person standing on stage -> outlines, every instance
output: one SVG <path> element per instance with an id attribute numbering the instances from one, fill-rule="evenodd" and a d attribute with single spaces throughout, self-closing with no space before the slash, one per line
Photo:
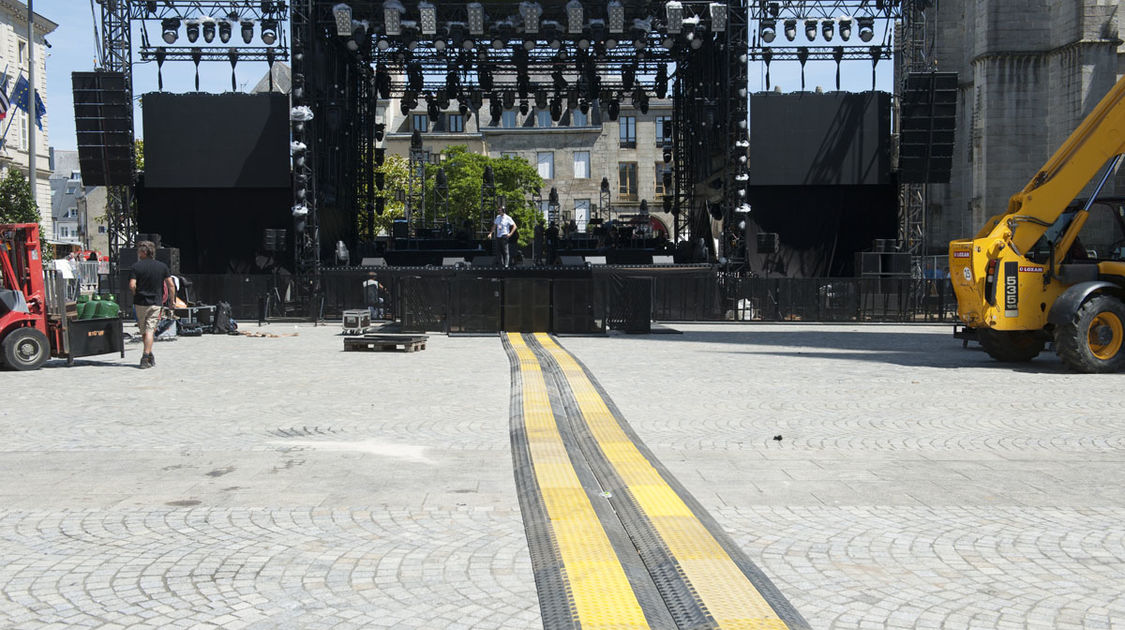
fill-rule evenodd
<path id="1" fill-rule="evenodd" d="M 489 235 L 490 238 L 494 238 L 494 247 L 500 266 L 505 268 L 509 266 L 510 257 L 509 246 L 509 239 L 515 233 L 518 228 L 514 221 L 506 212 L 503 201 L 501 201 L 498 207 L 498 212 Z"/>
<path id="2" fill-rule="evenodd" d="M 137 246 L 138 261 L 132 266 L 129 286 L 133 295 L 134 309 L 139 329 L 143 339 L 143 354 L 140 361 L 140 368 L 150 368 L 155 366 L 154 356 L 152 352 L 156 329 L 164 303 L 175 304 L 175 287 L 169 267 L 162 262 L 155 260 L 155 244 L 151 241 L 140 241 Z"/>

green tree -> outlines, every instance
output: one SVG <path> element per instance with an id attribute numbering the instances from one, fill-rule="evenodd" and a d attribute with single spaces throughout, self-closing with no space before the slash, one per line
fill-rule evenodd
<path id="1" fill-rule="evenodd" d="M 449 189 L 449 203 L 451 222 L 458 226 L 467 219 L 475 226 L 482 225 L 481 206 L 483 176 L 486 166 L 492 167 L 497 198 L 504 198 L 507 213 L 512 216 L 519 227 L 519 241 L 522 246 L 528 244 L 532 237 L 532 228 L 539 218 L 531 199 L 543 183 L 535 168 L 522 158 L 492 158 L 486 155 L 469 152 L 466 146 L 458 145 L 447 148 L 441 166 L 445 171 Z M 427 192 L 431 196 L 438 166 L 428 165 Z M 494 210 L 490 209 L 485 225 L 490 225 Z"/>
<path id="2" fill-rule="evenodd" d="M 543 183 L 535 168 L 522 158 L 494 158 L 469 152 L 466 146 L 457 145 L 446 148 L 441 165 L 426 164 L 425 193 L 429 216 L 436 198 L 435 187 L 438 168 L 444 168 L 448 184 L 449 220 L 457 231 L 467 219 L 476 228 L 482 224 L 481 211 L 481 191 L 485 166 L 492 166 L 497 197 L 505 200 L 506 209 L 520 227 L 519 234 L 520 245 L 526 245 L 530 242 L 538 213 L 530 199 Z M 375 170 L 384 176 L 384 214 L 375 216 L 375 234 L 390 234 L 393 220 L 404 217 L 409 181 L 409 163 L 406 157 L 394 154 L 387 154 L 383 165 Z M 367 218 L 360 212 L 358 229 L 364 235 Z M 490 225 L 493 214 L 491 210 L 488 219 L 484 225 Z"/>
<path id="3" fill-rule="evenodd" d="M 7 174 L 0 182 L 0 223 L 40 223 L 40 216 L 36 202 L 31 192 L 28 180 L 18 169 L 10 168 Z"/>
<path id="4" fill-rule="evenodd" d="M 135 139 L 135 167 L 138 172 L 143 171 L 145 166 L 144 149 L 144 141 L 141 139 Z"/>
<path id="5" fill-rule="evenodd" d="M 40 215 L 37 204 L 32 194 L 29 182 L 19 169 L 9 168 L 7 175 L 0 182 L 0 223 L 40 223 Z M 40 231 L 41 251 L 44 259 L 53 258 L 52 251 L 48 246 L 46 240 L 48 235 Z"/>

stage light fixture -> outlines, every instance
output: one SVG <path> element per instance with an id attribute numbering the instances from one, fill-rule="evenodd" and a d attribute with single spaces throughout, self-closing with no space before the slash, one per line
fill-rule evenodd
<path id="1" fill-rule="evenodd" d="M 489 111 L 491 119 L 491 124 L 495 125 L 501 120 L 503 108 L 500 103 L 500 99 L 494 94 L 490 96 Z"/>
<path id="2" fill-rule="evenodd" d="M 520 114 L 524 116 L 528 115 L 530 109 L 529 104 L 527 100 L 521 100 L 519 104 L 518 110 Z"/>
<path id="3" fill-rule="evenodd" d="M 435 35 L 437 32 L 437 25 L 436 6 L 429 2 L 421 2 L 418 4 L 421 20 L 421 33 L 428 35 Z"/>
<path id="4" fill-rule="evenodd" d="M 472 2 L 467 5 L 469 33 L 473 35 L 482 35 L 484 32 L 484 10 L 483 5 L 479 2 Z"/>
<path id="5" fill-rule="evenodd" d="M 590 109 L 590 105 L 588 101 L 582 98 L 579 102 L 579 110 L 583 115 L 587 115 Z"/>
<path id="6" fill-rule="evenodd" d="M 175 43 L 178 38 L 178 30 L 180 26 L 180 20 L 176 18 L 168 18 L 163 20 L 162 21 L 162 37 L 165 42 L 170 45 Z"/>
<path id="7" fill-rule="evenodd" d="M 784 33 L 787 40 L 794 41 L 797 34 L 797 20 L 793 19 L 789 19 L 784 21 Z"/>
<path id="8" fill-rule="evenodd" d="M 548 42 L 548 45 L 554 50 L 560 50 L 562 43 L 562 26 L 559 22 L 553 21 L 544 21 L 542 24 L 542 39 Z"/>
<path id="9" fill-rule="evenodd" d="M 843 16 L 838 20 L 839 26 L 839 33 L 842 40 L 847 41 L 850 39 L 852 31 L 852 19 L 847 16 Z"/>
<path id="10" fill-rule="evenodd" d="M 515 95 L 514 91 L 510 90 L 505 90 L 502 95 L 502 100 L 503 108 L 507 110 L 511 110 L 515 105 Z"/>
<path id="11" fill-rule="evenodd" d="M 605 47 L 607 51 L 616 49 L 620 42 L 615 38 L 611 36 L 605 40 Z"/>
<path id="12" fill-rule="evenodd" d="M 476 45 L 474 40 L 470 39 L 466 39 L 462 44 L 462 50 L 467 51 L 473 51 Z"/>
<path id="13" fill-rule="evenodd" d="M 498 50 L 503 50 L 506 46 L 505 41 L 499 37 L 494 37 L 491 42 L 491 47 L 495 50 L 500 51 Z"/>
<path id="14" fill-rule="evenodd" d="M 528 51 L 534 50 L 537 45 L 537 41 L 530 39 L 525 39 L 522 44 L 523 48 Z"/>
<path id="15" fill-rule="evenodd" d="M 523 21 L 524 33 L 539 33 L 539 23 L 542 12 L 542 6 L 537 2 L 524 1 L 520 3 L 519 10 Z"/>
<path id="16" fill-rule="evenodd" d="M 218 32 L 218 36 L 221 42 L 225 44 L 230 41 L 232 34 L 232 26 L 230 21 L 224 19 L 219 21 L 217 25 Z"/>
<path id="17" fill-rule="evenodd" d="M 353 23 L 355 27 L 346 45 L 348 49 L 354 52 L 358 51 L 367 41 L 367 25 L 363 22 L 356 22 Z"/>
<path id="18" fill-rule="evenodd" d="M 277 22 L 273 20 L 261 20 L 261 41 L 268 46 L 274 44 L 277 40 L 278 33 L 277 30 Z"/>
<path id="19" fill-rule="evenodd" d="M 858 34 L 860 39 L 864 42 L 869 42 L 873 39 L 874 33 L 874 18 L 870 17 L 861 17 L 856 19 L 856 22 L 858 26 Z"/>
<path id="20" fill-rule="evenodd" d="M 384 214 L 385 208 L 385 200 L 383 196 L 377 196 L 375 199 L 375 213 L 380 216 Z"/>
<path id="21" fill-rule="evenodd" d="M 483 95 L 481 90 L 472 90 L 470 94 L 470 103 L 471 107 L 474 111 L 478 111 L 482 108 L 483 104 Z"/>
<path id="22" fill-rule="evenodd" d="M 385 173 L 380 171 L 375 173 L 375 183 L 376 189 L 380 191 L 384 190 L 385 186 Z"/>
<path id="23" fill-rule="evenodd" d="M 808 41 L 815 41 L 818 28 L 818 21 L 814 19 L 805 20 L 805 34 Z"/>
<path id="24" fill-rule="evenodd" d="M 561 119 L 562 113 L 562 100 L 557 96 L 551 100 L 549 109 L 552 120 L 557 123 Z"/>
<path id="25" fill-rule="evenodd" d="M 145 3 L 146 10 L 148 14 L 155 14 L 158 9 L 158 3 L 154 0 L 147 0 Z"/>
<path id="26" fill-rule="evenodd" d="M 768 43 L 772 43 L 776 36 L 776 20 L 770 19 L 762 20 L 760 30 L 760 36 L 763 42 Z"/>
<path id="27" fill-rule="evenodd" d="M 668 84 L 667 65 L 663 62 L 657 67 L 654 85 L 655 89 L 655 93 L 658 98 L 663 99 L 667 96 Z"/>
<path id="28" fill-rule="evenodd" d="M 690 46 L 693 50 L 697 50 L 701 48 L 703 44 L 703 38 L 693 33 L 689 41 Z"/>
<path id="29" fill-rule="evenodd" d="M 662 201 L 664 213 L 671 213 L 673 201 L 672 196 L 667 193 L 665 193 Z"/>
<path id="30" fill-rule="evenodd" d="M 576 45 L 578 49 L 583 51 L 588 50 L 591 42 L 588 38 L 583 37 L 577 41 Z"/>
<path id="31" fill-rule="evenodd" d="M 546 90 L 541 88 L 542 89 L 537 90 L 534 97 L 535 99 L 535 107 L 541 110 L 547 108 L 548 104 L 548 94 Z"/>
<path id="32" fill-rule="evenodd" d="M 624 66 L 621 71 L 621 75 L 622 87 L 624 91 L 631 91 L 635 83 L 636 69 L 634 66 Z"/>
<path id="33" fill-rule="evenodd" d="M 664 49 L 668 50 L 672 50 L 675 46 L 676 40 L 672 35 L 668 35 L 663 37 L 661 41 L 661 45 Z"/>
<path id="34" fill-rule="evenodd" d="M 608 194 L 610 190 L 609 182 L 607 177 L 603 177 L 600 186 L 600 191 L 603 193 Z"/>
<path id="35" fill-rule="evenodd" d="M 385 123 L 377 123 L 374 127 L 374 134 L 375 140 L 380 142 L 384 139 L 386 126 Z M 377 163 L 381 165 L 381 157 L 383 149 L 377 147 L 376 154 Z"/>
<path id="36" fill-rule="evenodd" d="M 390 42 L 385 38 L 380 38 L 376 43 L 376 47 L 381 51 L 387 51 L 390 47 Z"/>
<path id="37" fill-rule="evenodd" d="M 682 3 L 676 0 L 671 0 L 665 4 L 666 25 L 668 33 L 677 34 L 681 33 L 683 26 L 683 7 Z"/>
<path id="38" fill-rule="evenodd" d="M 671 149 L 666 147 L 663 151 L 662 156 L 664 163 L 670 163 L 673 158 L 673 154 Z"/>
<path id="39" fill-rule="evenodd" d="M 396 0 L 390 0 L 383 3 L 384 29 L 385 34 L 392 36 L 396 36 L 401 35 L 402 27 L 402 17 L 401 12 L 403 8 L 402 4 Z"/>
<path id="40" fill-rule="evenodd" d="M 726 3 L 713 2 L 709 4 L 709 9 L 711 20 L 711 31 L 717 33 L 726 31 L 728 13 Z"/>
<path id="41" fill-rule="evenodd" d="M 494 81 L 492 73 L 490 69 L 486 67 L 478 68 L 478 82 L 481 88 L 486 91 L 492 91 L 494 85 Z"/>
<path id="42" fill-rule="evenodd" d="M 615 33 L 621 33 L 624 31 L 625 9 L 622 3 L 618 0 L 610 0 L 607 6 L 608 22 L 610 32 Z"/>
<path id="43" fill-rule="evenodd" d="M 835 29 L 835 21 L 831 19 L 827 19 L 822 22 L 821 30 L 824 40 L 829 43 L 833 38 Z"/>
<path id="44" fill-rule="evenodd" d="M 573 34 L 577 34 L 582 32 L 584 23 L 584 17 L 582 3 L 578 0 L 570 0 L 566 5 L 566 9 L 568 29 L 568 33 Z"/>
<path id="45" fill-rule="evenodd" d="M 612 98 L 609 102 L 607 110 L 608 116 L 610 121 L 616 121 L 618 118 L 620 110 L 620 104 L 618 98 Z"/>
<path id="46" fill-rule="evenodd" d="M 566 98 L 566 102 L 567 108 L 573 110 L 578 107 L 579 99 L 578 92 L 575 88 L 567 91 Z"/>
<path id="47" fill-rule="evenodd" d="M 254 22 L 250 20 L 243 20 L 240 24 L 241 36 L 245 44 L 249 44 L 253 41 L 254 35 Z M 350 33 L 350 23 L 348 32 Z"/>
<path id="48" fill-rule="evenodd" d="M 345 37 L 350 36 L 352 31 L 352 8 L 346 3 L 335 4 L 332 10 L 336 26 L 336 31 L 338 36 Z"/>
<path id="49" fill-rule="evenodd" d="M 215 39 L 216 29 L 215 19 L 208 17 L 206 17 L 201 20 L 201 30 L 203 38 L 206 43 L 210 43 Z"/>

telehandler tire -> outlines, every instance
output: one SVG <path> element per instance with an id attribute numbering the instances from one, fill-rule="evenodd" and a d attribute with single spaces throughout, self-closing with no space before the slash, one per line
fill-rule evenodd
<path id="1" fill-rule="evenodd" d="M 39 369 L 50 357 L 50 348 L 47 336 L 35 328 L 26 327 L 13 330 L 6 335 L 0 345 L 3 358 L 2 364 L 11 370 L 22 371 Z"/>
<path id="2" fill-rule="evenodd" d="M 1104 373 L 1120 371 L 1125 365 L 1125 303 L 1115 297 L 1107 295 L 1097 295 L 1083 303 L 1068 323 L 1057 327 L 1055 334 L 1056 353 L 1068 367 L 1076 371 L 1086 373 Z"/>
<path id="3" fill-rule="evenodd" d="M 984 350 L 995 360 L 1007 363 L 1018 363 L 1031 361 L 1045 348 L 1045 340 L 1035 331 L 1001 331 L 985 328 L 977 328 L 977 338 Z"/>

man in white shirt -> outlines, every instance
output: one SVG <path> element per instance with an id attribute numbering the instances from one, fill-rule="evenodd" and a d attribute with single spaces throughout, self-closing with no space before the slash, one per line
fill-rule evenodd
<path id="1" fill-rule="evenodd" d="M 506 268 L 509 264 L 509 238 L 517 231 L 517 226 L 514 221 L 506 212 L 503 202 L 500 202 L 498 209 L 498 214 L 494 220 L 492 228 L 489 234 L 489 238 L 494 238 L 494 248 L 500 265 Z"/>

